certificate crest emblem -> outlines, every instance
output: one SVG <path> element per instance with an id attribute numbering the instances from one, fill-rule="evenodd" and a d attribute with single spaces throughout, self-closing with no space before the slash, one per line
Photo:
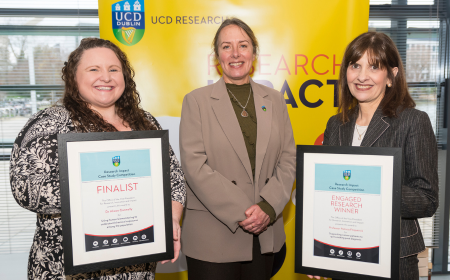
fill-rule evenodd
<path id="1" fill-rule="evenodd" d="M 126 0 L 124 1 L 117 2 L 111 5 L 112 13 L 112 26 L 114 35 L 119 42 L 127 46 L 132 46 L 138 43 L 142 38 L 144 34 L 145 30 L 144 0 Z"/>
<path id="2" fill-rule="evenodd" d="M 345 170 L 343 173 L 343 177 L 345 180 L 349 180 L 351 177 L 351 170 Z"/>
<path id="3" fill-rule="evenodd" d="M 120 164 L 120 156 L 116 156 L 112 158 L 112 162 L 115 167 L 118 167 Z"/>

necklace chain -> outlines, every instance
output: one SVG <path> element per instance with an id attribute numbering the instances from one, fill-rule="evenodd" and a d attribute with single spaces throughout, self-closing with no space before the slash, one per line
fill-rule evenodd
<path id="1" fill-rule="evenodd" d="M 358 129 L 358 125 L 356 124 L 355 123 L 356 130 L 358 134 L 359 135 L 358 140 L 361 140 L 361 138 L 365 133 L 366 132 L 368 127 L 366 127 L 366 128 L 361 134 Z"/>
<path id="2" fill-rule="evenodd" d="M 250 90 L 247 102 L 246 102 L 245 106 L 242 106 L 242 105 L 239 101 L 234 95 L 231 91 L 231 90 L 227 88 L 228 92 L 232 95 L 237 102 L 238 104 L 243 110 L 241 113 L 241 116 L 244 117 L 248 117 L 248 114 L 246 110 L 245 110 L 247 106 L 252 92 L 252 91 L 250 86 Z"/>

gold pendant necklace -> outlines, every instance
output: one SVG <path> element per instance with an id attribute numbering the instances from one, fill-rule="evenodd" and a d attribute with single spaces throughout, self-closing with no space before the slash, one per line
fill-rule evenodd
<path id="1" fill-rule="evenodd" d="M 245 110 L 248 104 L 252 91 L 251 90 L 251 86 L 250 89 L 249 96 L 247 102 L 245 106 L 242 106 L 242 105 L 239 101 L 234 95 L 227 87 L 227 89 L 237 102 L 238 104 L 243 110 L 241 113 L 241 116 L 245 118 L 246 117 L 248 117 L 248 112 Z"/>
<path id="2" fill-rule="evenodd" d="M 361 140 L 361 138 L 365 133 L 366 132 L 368 127 L 366 127 L 366 128 L 361 134 L 358 129 L 358 125 L 356 124 L 355 123 L 356 130 L 359 136 L 358 135 L 358 140 Z"/>

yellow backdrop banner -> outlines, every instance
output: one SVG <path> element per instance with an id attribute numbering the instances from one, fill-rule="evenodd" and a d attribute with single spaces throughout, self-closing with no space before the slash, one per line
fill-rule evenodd
<path id="1" fill-rule="evenodd" d="M 337 81 L 343 53 L 347 44 L 358 35 L 368 30 L 369 0 L 322 0 L 318 1 L 270 0 L 188 0 L 157 1 L 145 0 L 99 0 L 100 37 L 114 42 L 126 52 L 136 72 L 135 80 L 142 99 L 143 108 L 155 115 L 165 129 L 169 129 L 172 146 L 178 155 L 178 128 L 183 96 L 195 89 L 215 82 L 222 76 L 222 69 L 215 62 L 211 46 L 216 31 L 226 17 L 238 17 L 247 23 L 253 30 L 260 44 L 260 54 L 253 66 L 251 76 L 255 81 L 280 91 L 285 97 L 297 144 L 321 144 L 327 120 L 336 113 L 337 93 Z M 287 253 L 282 267 L 272 279 L 309 279 L 294 273 L 295 190 L 294 186 L 291 200 L 283 212 L 285 224 Z M 187 279 L 185 259 L 183 255 L 176 264 L 158 266 L 156 279 L 161 280 Z"/>

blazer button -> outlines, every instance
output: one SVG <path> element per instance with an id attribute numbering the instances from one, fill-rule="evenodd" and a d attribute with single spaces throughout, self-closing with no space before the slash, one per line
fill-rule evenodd
<path id="1" fill-rule="evenodd" d="M 232 182 L 233 184 L 237 185 L 236 181 L 233 180 Z"/>
<path id="2" fill-rule="evenodd" d="M 265 182 L 265 184 L 267 184 L 269 180 L 269 178 L 267 178 Z"/>

